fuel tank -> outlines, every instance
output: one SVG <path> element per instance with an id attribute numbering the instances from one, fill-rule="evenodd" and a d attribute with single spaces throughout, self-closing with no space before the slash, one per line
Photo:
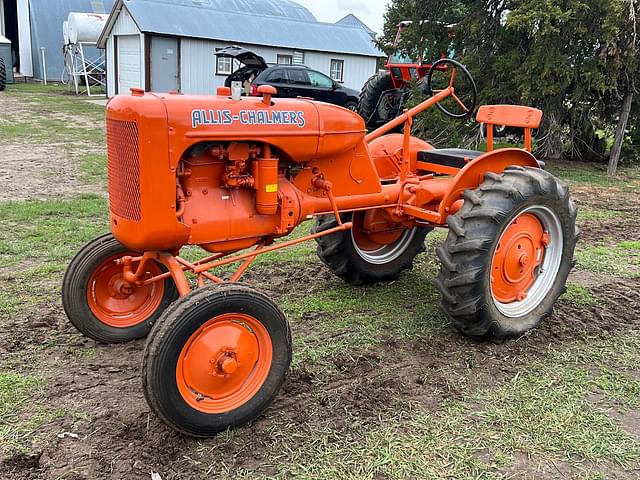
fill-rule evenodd
<path id="1" fill-rule="evenodd" d="M 278 149 L 287 161 L 302 162 L 328 156 L 353 148 L 363 141 L 366 129 L 363 119 L 359 115 L 338 106 L 302 99 L 275 98 L 266 103 L 259 97 L 243 97 L 237 101 L 225 96 L 192 96 L 167 94 L 157 96 L 166 109 L 173 153 L 180 155 L 196 140 L 219 141 L 248 141 L 254 143 L 267 143 Z"/>

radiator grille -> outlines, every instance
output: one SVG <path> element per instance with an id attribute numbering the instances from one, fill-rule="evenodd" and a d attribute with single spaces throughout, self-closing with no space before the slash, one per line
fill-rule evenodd
<path id="1" fill-rule="evenodd" d="M 113 213 L 129 220 L 139 222 L 141 218 L 140 177 L 139 145 L 137 123 L 131 122 L 107 119 L 108 168 L 108 177 L 110 208 Z"/>

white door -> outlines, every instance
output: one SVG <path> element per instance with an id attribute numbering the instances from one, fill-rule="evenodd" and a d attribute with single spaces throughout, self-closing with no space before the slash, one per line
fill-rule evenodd
<path id="1" fill-rule="evenodd" d="M 117 36 L 117 70 L 118 94 L 128 94 L 130 88 L 143 88 L 141 77 L 141 44 L 139 35 L 126 35 L 122 36 Z"/>

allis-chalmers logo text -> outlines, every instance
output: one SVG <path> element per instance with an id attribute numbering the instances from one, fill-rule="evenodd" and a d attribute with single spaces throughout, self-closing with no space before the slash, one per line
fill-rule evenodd
<path id="1" fill-rule="evenodd" d="M 237 123 L 244 125 L 294 125 L 303 128 L 306 123 L 303 111 L 291 111 L 257 110 L 241 110 L 237 114 L 233 114 L 231 110 L 216 110 L 194 109 L 191 114 L 192 118 L 192 128 L 196 128 L 201 125 L 230 125 Z"/>

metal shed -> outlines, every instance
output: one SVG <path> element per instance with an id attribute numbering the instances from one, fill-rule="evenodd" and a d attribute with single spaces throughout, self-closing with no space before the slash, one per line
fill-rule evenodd
<path id="1" fill-rule="evenodd" d="M 19 73 L 29 77 L 43 79 L 44 63 L 46 63 L 47 80 L 60 80 L 63 70 L 64 60 L 62 52 L 63 39 L 62 32 L 62 24 L 67 18 L 70 12 L 103 13 L 108 13 L 113 7 L 115 0 L 0 0 L 0 33 L 8 38 L 11 42 Z"/>
<path id="2" fill-rule="evenodd" d="M 338 79 L 348 86 L 359 90 L 368 77 L 376 71 L 377 59 L 383 55 L 373 44 L 371 37 L 363 27 L 318 22 L 309 10 L 291 0 L 147 0 L 118 0 L 97 44 L 107 50 L 108 96 L 126 92 L 132 87 L 139 87 L 151 91 L 178 91 L 197 94 L 213 93 L 231 71 L 222 70 L 215 56 L 216 50 L 232 44 L 237 44 L 254 51 L 269 63 L 301 63 L 330 75 L 332 62 L 341 62 L 344 78 Z"/>

